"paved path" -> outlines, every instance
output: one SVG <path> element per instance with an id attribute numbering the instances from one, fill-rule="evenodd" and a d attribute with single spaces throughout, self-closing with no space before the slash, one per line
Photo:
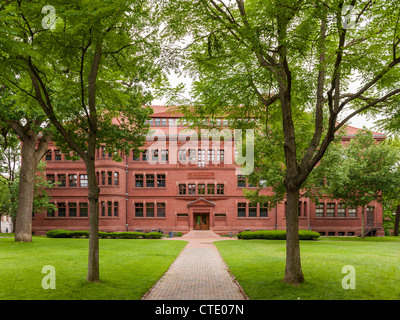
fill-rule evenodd
<path id="1" fill-rule="evenodd" d="M 177 258 L 172 264 L 169 269 L 150 290 L 142 299 L 145 300 L 246 300 L 247 298 L 239 285 L 230 273 L 227 266 L 213 243 L 214 241 L 223 240 L 230 240 L 230 238 L 223 238 L 210 231 L 192 231 L 180 239 L 189 242 Z M 176 240 L 179 238 L 173 238 L 170 240 Z"/>

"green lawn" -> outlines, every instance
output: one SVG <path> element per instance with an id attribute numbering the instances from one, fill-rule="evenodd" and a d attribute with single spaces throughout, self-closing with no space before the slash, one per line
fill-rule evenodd
<path id="1" fill-rule="evenodd" d="M 349 300 L 353 299 L 364 300 L 400 300 L 400 242 L 398 237 L 387 237 L 385 238 L 370 238 L 363 240 L 356 238 L 327 238 L 316 241 L 301 241 L 301 250 L 302 268 L 305 278 L 305 282 L 297 287 L 290 286 L 283 283 L 285 264 L 285 241 L 271 240 L 247 240 L 214 242 L 228 265 L 231 271 L 251 300 L 271 300 L 275 299 L 288 300 L 298 299 L 309 300 Z M 356 289 L 350 289 L 346 290 L 342 288 L 342 280 L 348 273 L 342 273 L 342 268 L 347 265 L 352 265 L 356 272 Z"/>
<path id="2" fill-rule="evenodd" d="M 110 239 L 100 239 L 100 283 L 90 283 L 86 282 L 88 246 L 88 239 L 53 239 L 35 236 L 32 243 L 16 243 L 13 238 L 0 238 L 0 300 L 21 299 L 77 299 L 81 300 L 88 299 L 140 299 L 165 272 L 186 244 L 185 241 Z M 46 274 L 41 274 L 44 265 L 52 265 L 56 272 L 56 289 L 43 289 L 41 283 Z"/>

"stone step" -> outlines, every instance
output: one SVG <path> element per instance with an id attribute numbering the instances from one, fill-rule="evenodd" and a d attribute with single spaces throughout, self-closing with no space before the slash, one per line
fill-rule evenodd
<path id="1" fill-rule="evenodd" d="M 210 230 L 193 230 L 182 236 L 182 238 L 220 238 L 220 236 Z"/>

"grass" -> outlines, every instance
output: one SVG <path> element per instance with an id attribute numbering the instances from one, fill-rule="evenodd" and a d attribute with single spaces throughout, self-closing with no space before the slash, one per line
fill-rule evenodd
<path id="1" fill-rule="evenodd" d="M 0 238 L 0 300 L 24 300 L 28 299 L 41 300 L 83 300 L 120 299 L 139 300 L 166 271 L 185 245 L 186 241 L 170 241 L 142 239 L 135 240 L 123 239 L 100 239 L 100 283 L 90 283 L 86 282 L 88 246 L 88 239 L 56 239 L 34 236 L 32 243 L 16 243 L 13 238 Z M 43 289 L 41 283 L 46 274 L 41 272 L 44 265 L 52 265 L 56 271 L 56 289 Z"/>
<path id="2" fill-rule="evenodd" d="M 286 242 L 279 240 L 247 240 L 214 242 L 235 277 L 251 300 L 358 300 L 400 300 L 400 242 L 398 237 L 375 238 L 367 238 L 363 240 L 356 238 L 341 238 L 326 238 L 316 241 L 301 241 L 301 250 L 302 270 L 306 281 L 298 287 L 283 284 L 285 265 Z M 342 273 L 342 268 L 347 265 L 354 266 L 356 273 L 356 289 L 343 290 L 342 279 L 349 273 Z"/>

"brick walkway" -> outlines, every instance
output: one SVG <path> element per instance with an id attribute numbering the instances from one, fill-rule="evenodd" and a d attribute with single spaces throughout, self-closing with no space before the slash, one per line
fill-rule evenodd
<path id="1" fill-rule="evenodd" d="M 220 240 L 232 240 L 229 238 L 222 238 L 210 231 L 192 231 L 180 239 L 189 242 L 177 258 L 172 264 L 169 269 L 149 291 L 141 300 L 246 300 L 247 298 L 239 285 L 230 273 L 225 263 L 213 242 Z M 176 240 L 181 238 L 173 238 L 170 240 Z"/>

